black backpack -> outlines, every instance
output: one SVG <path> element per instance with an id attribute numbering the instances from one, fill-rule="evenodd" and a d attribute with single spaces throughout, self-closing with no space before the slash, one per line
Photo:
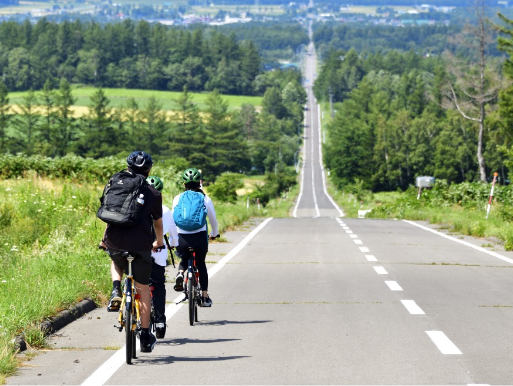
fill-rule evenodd
<path id="1" fill-rule="evenodd" d="M 142 203 L 138 202 L 139 196 L 144 187 L 149 185 L 144 176 L 137 174 L 132 174 L 126 171 L 122 171 L 113 175 L 105 187 L 101 198 L 100 199 L 101 205 L 97 213 L 97 217 L 108 224 L 124 227 L 134 226 L 141 220 L 144 197 Z"/>

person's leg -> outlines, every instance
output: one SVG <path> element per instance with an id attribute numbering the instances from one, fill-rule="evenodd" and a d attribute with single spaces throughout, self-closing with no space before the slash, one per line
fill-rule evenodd
<path id="1" fill-rule="evenodd" d="M 151 297 L 149 287 L 150 276 L 151 276 L 153 260 L 151 256 L 151 251 L 145 251 L 143 252 L 135 253 L 136 258 L 132 263 L 132 268 L 135 286 L 137 293 L 140 297 L 141 331 L 140 339 L 141 343 L 141 352 L 151 352 L 156 342 L 156 338 L 149 330 L 149 326 L 151 310 Z"/>
<path id="2" fill-rule="evenodd" d="M 117 264 L 121 264 L 120 257 L 118 253 L 110 253 L 111 259 L 111 265 L 110 269 L 113 286 L 110 299 L 107 308 L 107 312 L 118 312 L 122 301 L 121 286 L 121 281 L 123 273 L 123 267 Z"/>
<path id="3" fill-rule="evenodd" d="M 156 322 L 156 335 L 159 340 L 165 337 L 166 328 L 165 305 L 166 298 L 165 277 L 165 267 L 159 265 L 153 262 L 149 285 L 153 287 L 153 306 L 155 311 L 156 317 L 155 324 Z"/>
<path id="4" fill-rule="evenodd" d="M 188 260 L 190 254 L 188 250 L 189 246 L 188 239 L 188 235 L 178 234 L 179 245 L 176 248 L 176 256 L 180 257 L 180 261 L 177 274 L 175 280 L 174 290 L 181 293 L 184 289 L 183 285 L 184 281 L 184 273 L 188 268 Z"/>

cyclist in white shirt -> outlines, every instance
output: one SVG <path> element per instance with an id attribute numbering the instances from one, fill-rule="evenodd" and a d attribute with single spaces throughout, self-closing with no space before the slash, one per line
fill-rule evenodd
<path id="1" fill-rule="evenodd" d="M 167 264 L 168 253 L 167 249 L 162 249 L 157 251 L 152 251 L 153 262 L 149 285 L 154 287 L 153 292 L 153 302 L 156 315 L 156 338 L 161 339 L 165 338 L 166 328 L 165 303 L 166 299 L 165 276 L 165 268 Z M 171 210 L 166 206 L 162 204 L 162 212 L 163 234 L 169 236 L 169 247 L 173 248 L 178 245 L 178 239 L 177 228 L 173 218 Z M 164 187 L 162 180 L 156 176 L 149 176 L 146 181 L 158 191 L 161 193 Z"/>
<path id="2" fill-rule="evenodd" d="M 187 270 L 188 266 L 189 247 L 193 247 L 195 251 L 196 261 L 196 265 L 200 275 L 199 279 L 202 290 L 202 300 L 199 306 L 206 307 L 211 307 L 212 301 L 208 294 L 208 275 L 205 260 L 208 249 L 208 241 L 219 237 L 218 228 L 218 224 L 212 200 L 202 191 L 201 186 L 202 175 L 197 169 L 191 168 L 184 171 L 182 175 L 182 180 L 186 190 L 192 190 L 204 194 L 204 203 L 207 210 L 207 215 L 211 226 L 210 235 L 207 234 L 207 224 L 199 229 L 191 231 L 187 231 L 177 227 L 179 244 L 176 250 L 181 259 L 174 289 L 179 292 L 183 291 L 184 272 Z M 174 197 L 173 204 L 173 210 L 178 204 L 181 194 Z"/>

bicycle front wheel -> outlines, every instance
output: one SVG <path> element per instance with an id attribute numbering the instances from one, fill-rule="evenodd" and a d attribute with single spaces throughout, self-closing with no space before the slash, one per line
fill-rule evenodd
<path id="1" fill-rule="evenodd" d="M 188 279 L 187 288 L 187 292 L 189 303 L 189 321 L 191 326 L 195 325 L 194 324 L 195 318 L 195 310 L 196 312 L 195 305 L 196 301 L 194 287 L 194 281 L 193 277 Z"/>
<path id="2" fill-rule="evenodd" d="M 125 322 L 126 344 L 126 363 L 131 365 L 133 355 L 135 342 L 134 339 L 134 335 L 132 329 L 132 319 L 133 315 L 131 311 L 132 305 L 131 307 L 131 301 L 127 306 L 124 311 L 125 315 Z"/>

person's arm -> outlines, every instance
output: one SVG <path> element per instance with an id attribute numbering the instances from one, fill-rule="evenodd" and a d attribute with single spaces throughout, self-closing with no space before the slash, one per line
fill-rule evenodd
<path id="1" fill-rule="evenodd" d="M 164 246 L 163 229 L 164 229 L 162 217 L 163 215 L 162 198 L 161 194 L 151 187 L 150 188 L 155 194 L 156 201 L 152 213 L 153 222 L 156 239 L 153 244 L 154 249 L 158 249 Z"/>
<path id="2" fill-rule="evenodd" d="M 171 215 L 170 228 L 169 226 L 170 245 L 173 247 L 177 247 L 179 243 L 178 238 L 178 232 L 176 224 L 174 220 L 173 215 Z"/>
<path id="3" fill-rule="evenodd" d="M 156 235 L 156 239 L 153 244 L 154 248 L 161 247 L 164 245 L 163 230 L 163 225 L 162 218 L 153 221 L 155 233 Z"/>
<path id="4" fill-rule="evenodd" d="M 212 200 L 209 197 L 205 196 L 205 205 L 207 209 L 207 215 L 211 226 L 211 230 L 210 234 L 213 238 L 214 237 L 218 236 L 219 234 L 218 224 L 215 211 Z"/>

